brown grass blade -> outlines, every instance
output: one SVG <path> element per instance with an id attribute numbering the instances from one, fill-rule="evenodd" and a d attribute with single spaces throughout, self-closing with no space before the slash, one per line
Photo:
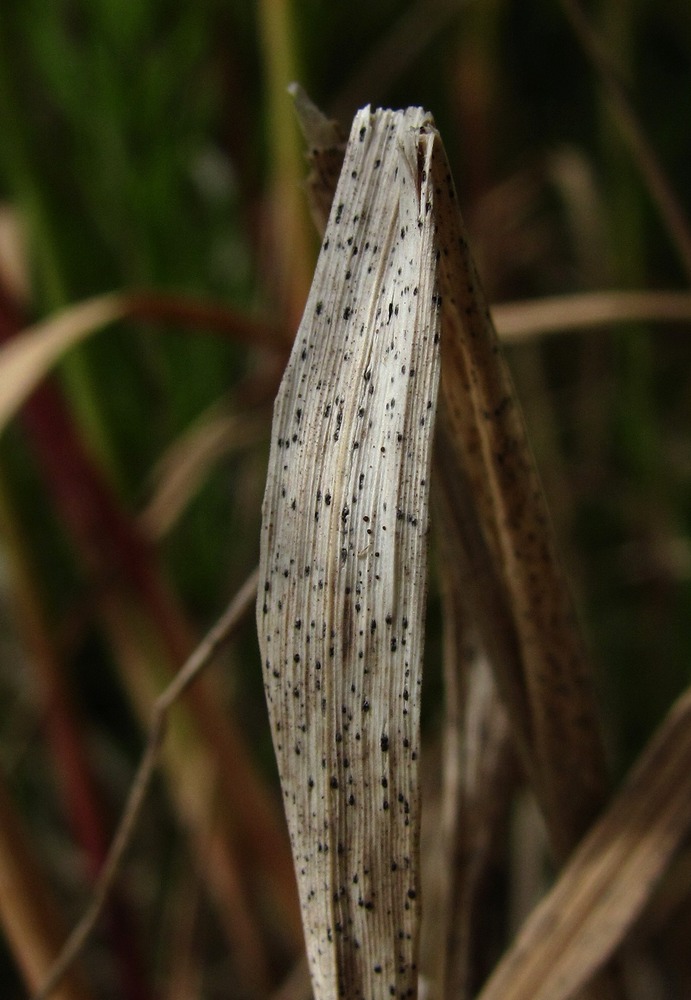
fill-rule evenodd
<path id="1" fill-rule="evenodd" d="M 419 108 L 397 113 L 365 109 L 356 116 L 306 311 L 276 404 L 263 520 L 257 617 L 268 705 L 297 872 L 315 997 L 417 995 L 419 785 L 418 781 L 419 717 L 430 455 L 438 376 L 438 324 L 433 217 L 424 208 L 437 197 L 430 183 L 429 159 L 436 137 L 428 117 Z"/>
<path id="2" fill-rule="evenodd" d="M 295 109 L 301 129 L 307 145 L 307 159 L 311 169 L 306 184 L 308 206 L 317 231 L 321 235 L 326 228 L 345 153 L 346 139 L 339 123 L 326 118 L 313 103 L 300 85 L 293 82 L 288 89 L 295 102 Z"/>
<path id="3" fill-rule="evenodd" d="M 441 395 L 443 402 L 440 420 L 445 427 L 448 450 L 447 478 L 467 479 L 484 540 L 507 597 L 500 604 L 503 616 L 508 611 L 512 633 L 507 646 L 521 662 L 518 676 L 505 657 L 494 663 L 525 765 L 545 815 L 553 851 L 560 860 L 566 857 L 587 829 L 606 798 L 606 773 L 588 664 L 574 619 L 570 596 L 556 554 L 549 517 L 511 380 L 500 350 L 469 249 L 444 151 L 440 144 L 433 162 L 434 186 L 440 193 L 437 204 L 439 230 L 443 336 Z M 493 636 L 483 634 L 483 642 L 491 649 Z"/>
<path id="4" fill-rule="evenodd" d="M 529 918 L 510 951 L 506 954 L 480 995 L 479 1000 L 567 1000 L 588 983 L 595 971 L 607 961 L 646 904 L 680 843 L 691 830 L 691 691 L 679 699 L 629 775 L 621 791 L 572 856 L 555 886 Z"/>
<path id="5" fill-rule="evenodd" d="M 532 301 L 496 304 L 492 308 L 492 318 L 501 339 L 505 341 L 518 341 L 554 332 L 583 329 L 629 322 L 691 322 L 691 294 L 684 292 L 629 292 L 605 291 L 565 296 L 558 296 Z"/>

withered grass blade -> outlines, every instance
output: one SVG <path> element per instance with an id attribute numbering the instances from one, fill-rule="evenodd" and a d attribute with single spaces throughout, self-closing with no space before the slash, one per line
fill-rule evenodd
<path id="1" fill-rule="evenodd" d="M 508 609 L 514 641 L 509 641 L 520 661 L 519 677 L 505 657 L 493 661 L 522 756 L 545 816 L 553 852 L 559 860 L 567 857 L 603 805 L 606 793 L 606 771 L 589 668 L 574 616 L 569 592 L 556 554 L 551 525 L 512 383 L 498 344 L 469 249 L 443 147 L 438 144 L 432 162 L 441 255 L 439 260 L 443 334 L 440 421 L 444 422 L 448 447 L 446 477 L 467 480 L 484 541 L 507 595 L 501 611 Z M 482 639 L 489 648 L 493 637 L 485 633 Z"/>
<path id="2" fill-rule="evenodd" d="M 307 158 L 310 168 L 306 183 L 306 191 L 308 204 L 313 221 L 319 234 L 323 234 L 326 227 L 344 159 L 346 144 L 346 138 L 339 123 L 328 119 L 322 113 L 313 103 L 300 85 L 294 82 L 288 89 L 294 99 L 296 112 L 307 146 Z"/>
<path id="3" fill-rule="evenodd" d="M 434 262 L 436 253 L 430 159 L 437 137 L 429 117 L 419 109 L 397 112 L 363 110 L 356 116 L 306 310 L 275 406 L 268 479 L 263 512 L 258 622 L 268 705 L 297 872 L 315 998 L 416 996 L 419 909 L 419 816 L 418 768 L 421 667 L 426 581 L 429 473 L 438 379 L 439 314 Z"/>
<path id="4" fill-rule="evenodd" d="M 439 958 L 436 964 L 439 996 L 445 1000 L 470 1000 L 497 960 L 500 941 L 492 876 L 506 831 L 515 775 L 508 719 L 496 690 L 489 663 L 470 628 L 457 638 L 462 647 L 463 662 L 445 664 L 445 673 L 465 674 L 465 690 L 453 708 L 447 686 L 447 706 L 443 815 L 445 855 L 442 861 L 446 887 L 443 909 L 443 932 L 439 941 Z"/>
<path id="5" fill-rule="evenodd" d="M 511 950 L 505 955 L 478 1000 L 567 1000 L 586 985 L 596 970 L 608 960 L 646 904 L 679 845 L 691 830 L 691 692 L 687 692 L 674 706 L 611 805 L 575 851 L 555 886 L 530 916 Z"/>
<path id="6" fill-rule="evenodd" d="M 125 295 L 109 294 L 69 307 L 56 315 L 25 330 L 0 349 L 0 432 L 13 415 L 61 356 L 100 328 L 121 318 L 126 314 L 127 306 Z"/>
<path id="7" fill-rule="evenodd" d="M 486 898 L 497 847 L 507 828 L 507 816 L 516 776 L 507 715 L 496 688 L 477 624 L 482 609 L 478 592 L 496 594 L 495 603 L 483 611 L 492 617 L 492 633 L 497 640 L 491 651 L 494 656 L 513 656 L 501 643 L 509 627 L 501 628 L 499 604 L 503 597 L 486 553 L 477 551 L 481 535 L 464 481 L 447 478 L 447 446 L 443 418 L 438 424 L 435 444 L 433 510 L 439 553 L 437 573 L 441 593 L 444 641 L 443 646 L 445 701 L 442 823 L 444 844 L 441 864 L 447 889 L 440 909 L 441 931 L 438 935 L 438 955 L 435 963 L 438 997 L 461 1000 L 474 996 L 478 985 L 485 979 L 497 956 L 498 939 L 490 940 L 486 930 L 496 924 L 496 900 Z M 492 588 L 478 586 L 479 575 L 491 576 Z"/>

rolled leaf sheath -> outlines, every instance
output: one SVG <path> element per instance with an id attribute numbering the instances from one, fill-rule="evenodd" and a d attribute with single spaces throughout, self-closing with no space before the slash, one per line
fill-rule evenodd
<path id="1" fill-rule="evenodd" d="M 440 301 L 436 281 L 437 246 L 430 164 L 437 135 L 431 117 L 419 108 L 396 112 L 365 109 L 356 115 L 306 309 L 275 404 L 268 477 L 263 512 L 257 618 L 267 700 L 297 875 L 315 999 L 416 997 L 420 906 L 418 865 L 420 705 L 426 575 L 430 463 L 439 376 Z"/>

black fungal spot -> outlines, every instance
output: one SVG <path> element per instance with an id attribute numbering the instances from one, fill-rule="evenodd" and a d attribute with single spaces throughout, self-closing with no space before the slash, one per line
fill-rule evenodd
<path id="1" fill-rule="evenodd" d="M 380 741 L 380 745 L 382 752 L 387 752 L 389 748 L 389 738 L 387 734 L 382 734 Z"/>
<path id="2" fill-rule="evenodd" d="M 337 208 L 335 219 L 335 224 L 339 224 L 342 218 L 343 213 L 344 209 L 344 203 L 340 203 Z"/>
<path id="3" fill-rule="evenodd" d="M 323 303 L 322 301 L 318 301 L 316 305 L 316 307 L 315 311 L 317 316 L 321 315 L 321 314 L 323 310 Z"/>

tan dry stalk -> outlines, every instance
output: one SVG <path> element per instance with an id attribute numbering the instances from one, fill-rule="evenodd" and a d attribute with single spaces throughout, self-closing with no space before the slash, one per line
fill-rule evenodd
<path id="1" fill-rule="evenodd" d="M 615 800 L 577 848 L 554 888 L 529 917 L 511 950 L 503 958 L 478 1000 L 569 1000 L 611 956 L 651 896 L 657 882 L 677 848 L 691 830 L 691 690 L 676 702 L 652 741 L 644 751 Z"/>
<path id="2" fill-rule="evenodd" d="M 436 283 L 435 192 L 431 183 L 431 158 L 438 139 L 430 118 L 419 109 L 396 112 L 363 110 L 356 115 L 306 310 L 276 402 L 262 528 L 258 606 L 258 627 L 268 705 L 298 879 L 315 1000 L 363 996 L 416 996 L 419 919 L 419 720 L 425 596 L 430 461 L 439 367 L 439 315 Z"/>
<path id="3" fill-rule="evenodd" d="M 578 330 L 624 323 L 653 322 L 689 323 L 691 319 L 691 293 L 675 291 L 650 292 L 646 291 L 633 292 L 603 291 L 545 298 L 521 302 L 502 303 L 492 307 L 492 318 L 502 341 L 520 341 L 555 332 Z"/>

